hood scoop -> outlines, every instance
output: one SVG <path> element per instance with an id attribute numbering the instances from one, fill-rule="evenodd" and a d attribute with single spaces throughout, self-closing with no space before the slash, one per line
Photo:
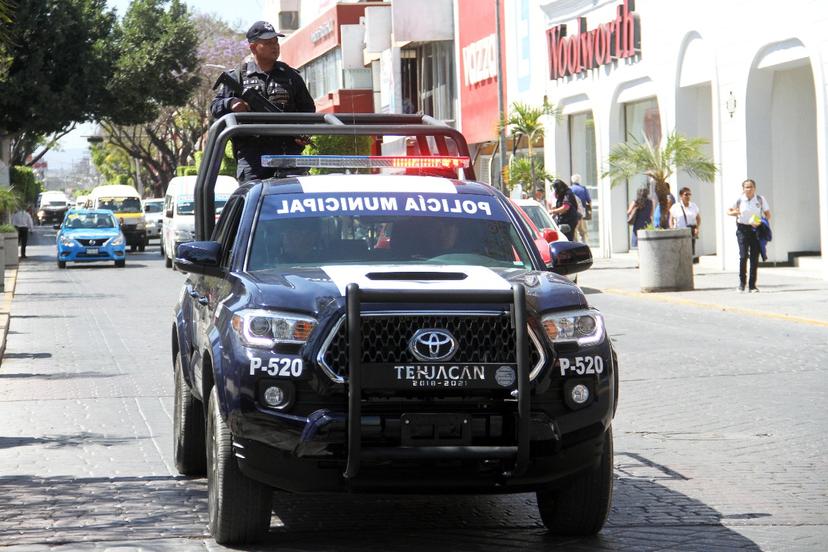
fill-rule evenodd
<path id="1" fill-rule="evenodd" d="M 456 272 L 402 271 L 396 271 L 394 272 L 370 272 L 364 275 L 366 278 L 373 281 L 459 281 L 464 280 L 468 277 L 466 273 Z"/>

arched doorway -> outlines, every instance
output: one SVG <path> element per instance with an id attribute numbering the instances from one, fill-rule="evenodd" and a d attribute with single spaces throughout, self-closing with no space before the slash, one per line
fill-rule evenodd
<path id="1" fill-rule="evenodd" d="M 698 33 L 692 33 L 687 37 L 677 75 L 676 92 L 676 131 L 686 136 L 702 138 L 708 141 L 705 151 L 709 158 L 714 159 L 713 101 L 712 94 L 715 72 L 713 55 Z M 714 183 L 701 182 L 680 171 L 676 176 L 675 189 L 679 190 L 686 186 L 692 189 L 694 203 L 698 205 L 702 219 L 701 231 L 696 248 L 697 254 L 708 255 L 717 253 L 717 226 L 718 210 L 716 206 L 717 194 Z"/>
<path id="2" fill-rule="evenodd" d="M 818 255 L 821 250 L 820 236 L 819 187 L 815 87 L 810 58 L 800 40 L 794 39 L 766 46 L 756 57 L 748 81 L 746 101 L 746 153 L 748 176 L 757 181 L 757 192 L 769 201 L 774 223 L 774 238 L 768 249 L 768 261 L 782 263 L 806 254 Z"/>

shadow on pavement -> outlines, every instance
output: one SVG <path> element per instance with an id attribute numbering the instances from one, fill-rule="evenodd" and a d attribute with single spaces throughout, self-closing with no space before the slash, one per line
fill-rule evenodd
<path id="1" fill-rule="evenodd" d="M 755 543 L 721 524 L 725 516 L 707 505 L 669 488 L 658 479 L 630 477 L 622 471 L 615 483 L 615 502 L 606 527 L 599 536 L 590 538 L 562 538 L 549 535 L 540 522 L 533 494 L 495 496 L 293 495 L 274 493 L 272 527 L 264 542 L 250 550 L 362 551 L 367 550 L 433 551 L 574 550 L 760 550 Z M 65 544 L 76 542 L 139 542 L 151 548 L 150 540 L 169 538 L 200 539 L 206 537 L 207 499 L 205 479 L 191 480 L 171 476 L 90 478 L 18 476 L 0 478 L 0 493 L 5 499 L 0 505 L 0 541 L 10 545 Z M 749 520 L 765 514 L 730 514 L 727 519 Z M 665 473 L 664 480 L 675 481 L 675 477 Z M 621 461 L 636 464 L 636 459 Z"/>
<path id="2" fill-rule="evenodd" d="M 99 372 L 93 371 L 85 371 L 83 372 L 76 372 L 40 373 L 0 373 L 0 379 L 33 379 L 50 381 L 55 380 L 80 379 L 93 378 L 108 378 L 121 376 L 121 374 Z M 6 354 L 5 358 L 21 358 Z"/>
<path id="3" fill-rule="evenodd" d="M 100 434 L 88 432 L 83 432 L 70 435 L 38 436 L 4 437 L 0 436 L 0 449 L 34 445 L 40 445 L 48 449 L 52 449 L 68 447 L 88 446 L 95 445 L 107 447 L 121 445 L 127 443 L 133 443 L 137 440 L 144 439 L 144 437 L 110 437 Z M 0 511 L 2 511 L 2 506 L 0 506 Z"/>
<path id="4" fill-rule="evenodd" d="M 46 352 L 40 353 L 5 353 L 3 356 L 4 359 L 42 359 L 51 358 L 53 354 Z"/>

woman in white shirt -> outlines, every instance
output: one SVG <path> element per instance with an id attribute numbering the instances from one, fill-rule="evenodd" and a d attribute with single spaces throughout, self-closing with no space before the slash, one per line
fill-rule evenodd
<path id="1" fill-rule="evenodd" d="M 771 215 L 768 202 L 762 197 L 756 194 L 756 184 L 754 180 L 748 179 L 742 182 L 743 194 L 727 212 L 728 215 L 737 217 L 737 238 L 740 253 L 739 292 L 745 292 L 747 260 L 750 259 L 750 276 L 748 282 L 748 288 L 750 292 L 758 292 L 756 285 L 759 253 L 760 253 L 758 236 L 756 230 L 761 224 L 762 217 L 770 221 Z"/>
<path id="2" fill-rule="evenodd" d="M 683 187 L 679 192 L 679 200 L 670 207 L 670 224 L 671 228 L 690 228 L 692 240 L 692 251 L 695 263 L 696 262 L 695 249 L 695 242 L 698 237 L 701 220 L 698 206 L 690 200 L 692 193 L 689 187 Z"/>

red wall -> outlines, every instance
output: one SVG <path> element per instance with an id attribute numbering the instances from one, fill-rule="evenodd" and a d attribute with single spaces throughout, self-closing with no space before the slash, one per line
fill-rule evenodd
<path id="1" fill-rule="evenodd" d="M 467 69 L 463 53 L 466 47 L 496 32 L 495 1 L 458 0 L 459 34 L 458 38 L 459 50 L 458 63 L 460 71 L 459 76 L 460 102 L 462 132 L 469 143 L 478 143 L 497 139 L 498 106 L 497 99 L 497 80 L 496 76 L 468 85 L 466 83 L 466 75 Z M 503 7 L 506 2 L 501 1 L 501 35 L 505 36 Z M 505 63 L 502 63 L 504 83 L 506 78 Z M 504 98 L 504 106 L 508 104 Z M 501 49 L 505 51 L 505 44 Z"/>

